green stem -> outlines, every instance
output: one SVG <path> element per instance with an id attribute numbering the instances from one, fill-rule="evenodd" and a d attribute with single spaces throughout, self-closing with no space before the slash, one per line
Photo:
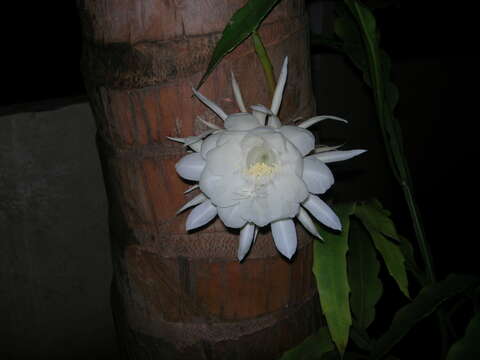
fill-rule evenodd
<path id="1" fill-rule="evenodd" d="M 344 0 L 356 19 L 361 31 L 368 59 L 368 63 L 371 82 L 380 125 L 386 148 L 390 165 L 397 180 L 401 186 L 407 203 L 412 220 L 413 226 L 419 247 L 426 270 L 427 279 L 427 283 L 435 283 L 436 281 L 433 265 L 432 255 L 426 240 L 417 205 L 414 199 L 412 188 L 412 182 L 409 173 L 407 160 L 403 150 L 401 133 L 393 115 L 393 111 L 387 104 L 385 94 L 385 83 L 381 76 L 381 60 L 375 26 L 375 20 L 371 18 L 367 20 L 367 16 L 373 16 L 363 9 L 357 0 Z M 442 339 L 441 348 L 442 358 L 445 358 L 447 353 L 447 346 L 449 337 L 445 314 L 439 309 L 437 313 L 437 318 Z"/>
<path id="2" fill-rule="evenodd" d="M 407 183 L 403 181 L 402 185 L 402 189 L 412 218 L 414 230 L 419 244 L 420 250 L 422 254 L 430 254 L 430 250 L 424 234 L 423 228 L 418 211 L 418 208 L 415 201 L 411 190 Z M 425 263 L 427 279 L 428 283 L 432 283 L 436 282 L 436 278 L 433 269 L 433 265 L 431 256 L 424 256 L 423 259 Z"/>
<path id="3" fill-rule="evenodd" d="M 358 23 L 361 30 L 368 58 L 369 69 L 377 112 L 388 155 L 389 161 L 395 176 L 402 187 L 404 194 L 412 219 L 414 229 L 419 246 L 426 269 L 427 279 L 429 283 L 435 282 L 432 257 L 424 235 L 423 229 L 419 215 L 417 206 L 412 195 L 412 185 L 410 180 L 406 158 L 403 152 L 401 135 L 393 122 L 397 121 L 393 116 L 391 109 L 386 105 L 385 92 L 385 85 L 381 75 L 382 68 L 380 61 L 380 53 L 376 36 L 374 25 L 372 27 L 372 19 L 367 19 L 367 13 L 356 0 L 346 0 L 346 3 L 352 12 Z M 367 27 L 368 20 L 370 20 L 370 28 Z"/>
<path id="4" fill-rule="evenodd" d="M 264 72 L 270 92 L 273 97 L 276 85 L 272 64 L 260 36 L 257 31 L 253 31 L 252 35 L 255 51 L 258 57 L 263 68 Z"/>

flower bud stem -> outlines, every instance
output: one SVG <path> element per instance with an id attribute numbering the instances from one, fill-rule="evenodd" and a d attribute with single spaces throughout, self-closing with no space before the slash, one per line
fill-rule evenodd
<path id="1" fill-rule="evenodd" d="M 262 41 L 260 36 L 257 31 L 252 31 L 252 37 L 254 45 L 255 51 L 259 59 L 264 71 L 270 93 L 273 97 L 274 90 L 275 92 L 276 83 L 273 70 L 273 67 L 267 52 Z"/>

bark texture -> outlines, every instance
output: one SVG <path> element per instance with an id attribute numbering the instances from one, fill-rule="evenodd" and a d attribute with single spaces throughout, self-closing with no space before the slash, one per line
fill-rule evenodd
<path id="1" fill-rule="evenodd" d="M 236 256 L 238 233 L 226 229 L 219 220 L 200 230 L 189 234 L 185 233 L 185 222 L 188 211 L 176 217 L 175 211 L 196 192 L 186 197 L 183 193 L 189 185 L 176 175 L 174 165 L 186 153 L 182 145 L 167 140 L 166 136 L 183 137 L 197 134 L 207 129 L 194 119 L 198 114 L 218 124 L 222 121 L 192 96 L 191 88 L 197 84 L 205 70 L 214 47 L 231 15 L 244 4 L 246 0 L 124 0 L 84 0 L 78 2 L 84 35 L 84 74 L 98 129 L 98 144 L 110 206 L 110 226 L 114 267 L 112 298 L 117 328 L 126 352 L 134 359 L 274 359 L 311 333 L 318 324 L 318 318 L 312 272 L 312 245 L 309 237 L 298 225 L 299 243 L 297 254 L 291 263 L 284 259 L 276 250 L 269 231 L 260 233 L 246 261 L 238 263 Z M 307 21 L 303 1 L 285 0 L 265 19 L 260 31 L 275 68 L 279 69 L 284 56 L 289 55 L 289 77 L 280 115 L 283 121 L 313 114 L 314 106 L 311 89 Z M 247 105 L 260 104 L 269 105 L 271 101 L 260 64 L 249 40 L 225 58 L 200 90 L 228 113 L 237 112 L 229 80 L 230 70 L 235 72 Z"/>

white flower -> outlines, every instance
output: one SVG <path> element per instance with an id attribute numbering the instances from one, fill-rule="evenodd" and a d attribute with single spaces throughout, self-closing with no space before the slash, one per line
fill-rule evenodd
<path id="1" fill-rule="evenodd" d="M 181 208 L 179 212 L 195 205 L 186 222 L 187 231 L 204 225 L 218 215 L 227 227 L 241 228 L 238 252 L 239 261 L 244 258 L 255 239 L 258 227 L 271 226 L 274 241 L 277 248 L 286 258 L 291 258 L 296 251 L 297 241 L 295 226 L 292 219 L 296 217 L 310 233 L 321 238 L 310 215 L 332 229 L 341 230 L 341 223 L 330 207 L 317 196 L 326 192 L 334 183 L 333 175 L 325 163 L 349 159 L 364 152 L 365 150 L 340 151 L 335 148 L 322 147 L 315 149 L 315 138 L 307 128 L 318 122 L 329 118 L 346 122 L 342 119 L 332 116 L 317 116 L 302 122 L 298 126 L 282 125 L 277 117 L 287 76 L 288 57 L 283 64 L 270 109 L 262 105 L 251 106 L 252 113 L 247 112 L 237 83 L 232 73 L 232 85 L 236 101 L 242 113 L 228 115 L 218 106 L 193 89 L 194 94 L 223 120 L 225 129 L 220 128 L 201 119 L 211 130 L 201 135 L 184 138 L 169 138 L 183 143 L 195 151 L 181 159 L 176 166 L 177 173 L 185 179 L 199 182 L 200 193 Z"/>

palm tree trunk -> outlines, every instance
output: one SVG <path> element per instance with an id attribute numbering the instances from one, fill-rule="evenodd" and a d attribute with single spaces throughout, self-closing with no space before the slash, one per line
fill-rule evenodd
<path id="1" fill-rule="evenodd" d="M 144 0 L 140 1 L 78 0 L 83 27 L 84 43 L 83 70 L 98 129 L 98 144 L 110 206 L 110 226 L 114 267 L 112 302 L 118 333 L 128 355 L 133 359 L 274 359 L 311 333 L 318 325 L 315 291 L 311 270 L 312 251 L 310 238 L 299 228 L 299 248 L 294 261 L 288 262 L 276 251 L 269 232 L 260 234 L 247 260 L 240 264 L 236 258 L 238 235 L 226 230 L 219 221 L 190 235 L 185 232 L 185 214 L 175 215 L 176 210 L 187 200 L 183 193 L 189 185 L 176 175 L 174 165 L 186 152 L 182 146 L 167 140 L 167 136 L 184 137 L 202 132 L 206 128 L 194 119 L 199 114 L 215 122 L 214 115 L 192 97 L 191 87 L 198 83 L 223 28 L 235 10 L 244 5 L 245 0 Z M 284 121 L 300 116 L 311 116 L 314 109 L 310 80 L 310 65 L 306 14 L 302 0 L 285 0 L 265 20 L 260 32 L 274 65 L 278 70 L 285 55 L 290 56 L 289 78 L 281 114 Z M 229 82 L 230 70 L 235 72 L 247 104 L 270 104 L 269 91 L 251 43 L 247 41 L 224 59 L 202 88 L 202 92 L 229 113 L 237 112 Z"/>

